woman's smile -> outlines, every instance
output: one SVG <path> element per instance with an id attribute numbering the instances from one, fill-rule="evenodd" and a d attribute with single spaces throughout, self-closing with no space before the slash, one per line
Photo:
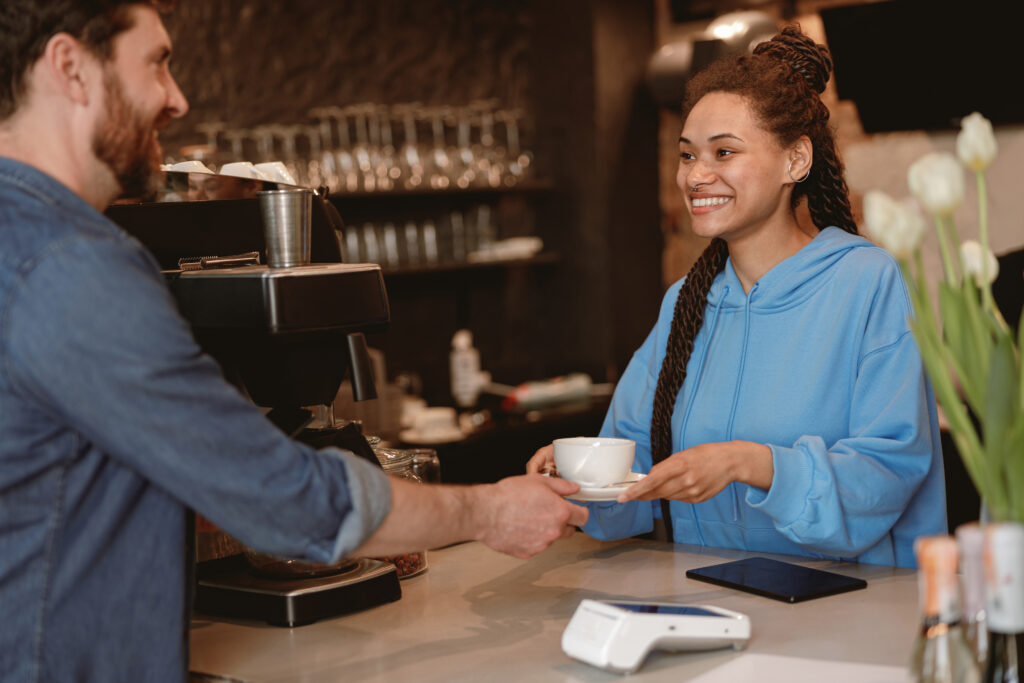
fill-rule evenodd
<path id="1" fill-rule="evenodd" d="M 694 196 L 691 200 L 692 210 L 692 214 L 706 214 L 717 210 L 721 208 L 731 200 L 731 197 L 723 196 L 704 196 L 698 197 Z"/>

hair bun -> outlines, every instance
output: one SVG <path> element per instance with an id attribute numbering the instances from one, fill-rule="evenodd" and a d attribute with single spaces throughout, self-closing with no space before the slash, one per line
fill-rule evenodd
<path id="1" fill-rule="evenodd" d="M 801 31 L 798 25 L 788 25 L 777 35 L 770 40 L 761 43 L 755 47 L 754 54 L 771 56 L 789 65 L 804 78 L 810 88 L 819 94 L 823 92 L 828 81 L 833 64 L 828 48 L 815 42 Z"/>

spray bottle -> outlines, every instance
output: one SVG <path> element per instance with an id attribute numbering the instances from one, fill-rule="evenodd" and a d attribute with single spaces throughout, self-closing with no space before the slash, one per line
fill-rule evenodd
<path id="1" fill-rule="evenodd" d="M 461 408 L 469 408 L 475 405 L 482 389 L 490 380 L 490 374 L 480 371 L 480 356 L 478 350 L 473 347 L 472 333 L 466 329 L 460 329 L 453 336 L 450 357 L 450 369 L 451 391 L 457 405 Z"/>

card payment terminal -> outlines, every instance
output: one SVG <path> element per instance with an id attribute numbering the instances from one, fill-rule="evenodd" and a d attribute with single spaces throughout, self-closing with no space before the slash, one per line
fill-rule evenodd
<path id="1" fill-rule="evenodd" d="M 583 599 L 562 635 L 562 649 L 569 656 L 595 666 L 619 673 L 631 673 L 637 670 L 651 651 L 657 649 L 672 651 L 705 650 L 732 647 L 737 650 L 744 648 L 751 632 L 750 621 L 746 615 L 714 606 L 591 600 Z"/>

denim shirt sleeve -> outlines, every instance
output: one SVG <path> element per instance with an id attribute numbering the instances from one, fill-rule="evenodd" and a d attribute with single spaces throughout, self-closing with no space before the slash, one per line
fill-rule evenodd
<path id="1" fill-rule="evenodd" d="M 9 354 L 5 371 L 16 390 L 45 413 L 80 434 L 87 445 L 103 450 L 113 462 L 110 466 L 128 468 L 256 550 L 321 562 L 335 560 L 357 548 L 382 522 L 390 507 L 390 487 L 384 473 L 349 453 L 328 449 L 320 452 L 287 438 L 232 386 L 223 379 L 219 366 L 199 349 L 148 253 L 130 237 L 94 234 L 71 237 L 52 243 L 21 270 L 4 323 Z"/>

